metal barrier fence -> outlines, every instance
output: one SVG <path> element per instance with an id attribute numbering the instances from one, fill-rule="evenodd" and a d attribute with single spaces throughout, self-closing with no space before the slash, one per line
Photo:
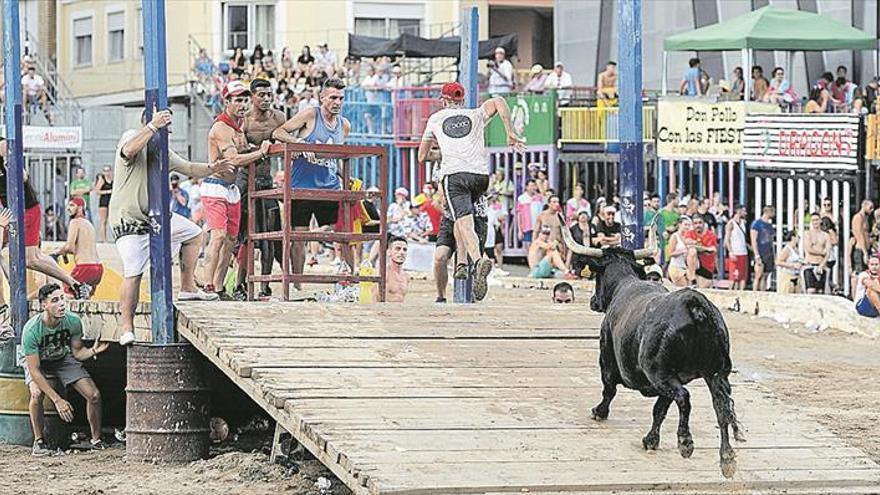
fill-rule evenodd
<path id="1" fill-rule="evenodd" d="M 614 107 L 574 107 L 559 107 L 561 134 L 557 144 L 561 147 L 567 144 L 602 144 L 619 142 L 618 129 L 618 109 Z M 643 141 L 653 141 L 656 133 L 656 107 L 647 106 L 643 108 Z"/>
<path id="2" fill-rule="evenodd" d="M 373 144 L 386 141 L 390 142 L 393 138 L 394 106 L 392 102 L 392 92 L 385 90 L 369 90 L 362 87 L 346 87 L 345 92 L 345 103 L 343 107 L 343 116 L 349 120 L 351 124 L 350 139 L 369 140 Z"/>
<path id="3" fill-rule="evenodd" d="M 425 86 L 423 87 L 415 87 L 403 88 L 394 91 L 394 138 L 396 144 L 401 145 L 413 144 L 417 146 L 420 140 L 427 122 L 431 114 L 439 110 L 441 106 L 438 96 L 439 96 L 440 86 Z"/>

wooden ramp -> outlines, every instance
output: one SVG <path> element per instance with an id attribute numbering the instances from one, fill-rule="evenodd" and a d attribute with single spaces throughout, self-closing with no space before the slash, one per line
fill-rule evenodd
<path id="1" fill-rule="evenodd" d="M 880 486 L 880 468 L 859 450 L 845 447 L 827 430 L 774 398 L 762 386 L 733 377 L 736 408 L 747 432 L 748 442 L 736 445 L 739 469 L 733 481 L 723 479 L 718 466 L 719 437 L 708 391 L 701 382 L 690 385 L 693 406 L 691 423 L 697 448 L 691 459 L 681 459 L 676 448 L 674 405 L 664 426 L 660 451 L 644 452 L 640 441 L 650 426 L 652 402 L 631 391 L 620 391 L 606 423 L 591 421 L 588 410 L 599 400 L 598 329 L 602 316 L 585 312 L 582 306 L 496 305 L 325 305 L 310 303 L 229 303 L 178 303 L 179 331 L 279 422 L 357 494 L 556 493 L 570 495 L 612 491 L 722 493 L 784 490 L 810 493 L 851 492 Z"/>

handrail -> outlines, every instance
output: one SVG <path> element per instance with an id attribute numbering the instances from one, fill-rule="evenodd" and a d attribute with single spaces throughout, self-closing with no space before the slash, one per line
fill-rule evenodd
<path id="1" fill-rule="evenodd" d="M 604 107 L 600 108 L 586 107 L 560 107 L 558 111 L 560 119 L 561 134 L 557 144 L 561 147 L 566 144 L 603 144 L 619 142 L 618 129 L 618 107 Z M 654 141 L 656 127 L 656 107 L 646 105 L 643 109 L 643 141 Z"/>

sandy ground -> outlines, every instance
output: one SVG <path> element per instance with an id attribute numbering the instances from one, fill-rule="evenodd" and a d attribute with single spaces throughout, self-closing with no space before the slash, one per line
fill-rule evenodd
<path id="1" fill-rule="evenodd" d="M 213 448 L 209 459 L 184 465 L 164 466 L 127 462 L 121 446 L 102 452 L 79 453 L 49 458 L 32 458 L 28 447 L 0 446 L 0 483 L 2 493 L 35 495 L 42 494 L 243 494 L 285 493 L 298 495 L 351 493 L 317 461 L 301 459 L 289 467 L 268 464 L 269 431 L 252 434 L 253 438 Z M 862 449 L 875 461 L 880 462 L 880 452 L 876 440 L 880 435 L 880 382 L 876 374 L 880 346 L 875 340 L 833 331 L 814 333 L 798 327 L 784 328 L 775 322 L 746 315 L 724 312 L 731 331 L 732 351 L 737 372 L 766 386 L 780 398 L 837 434 L 843 443 Z M 550 295 L 545 291 L 493 288 L 489 298 L 514 303 L 548 304 Z M 413 283 L 412 300 L 433 300 L 432 281 L 418 280 Z M 744 411 L 739 414 L 745 425 L 760 418 L 760 411 Z M 323 491 L 317 484 L 329 482 L 330 488 Z M 585 297 L 578 296 L 578 303 L 585 303 Z"/>

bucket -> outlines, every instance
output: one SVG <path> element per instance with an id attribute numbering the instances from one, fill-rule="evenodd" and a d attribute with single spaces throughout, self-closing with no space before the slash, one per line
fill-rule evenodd
<path id="1" fill-rule="evenodd" d="M 17 445 L 31 446 L 34 439 L 29 414 L 30 393 L 25 383 L 22 369 L 15 364 L 15 344 L 11 341 L 0 347 L 0 442 Z M 54 404 L 44 395 L 44 430 L 43 438 L 51 446 L 62 447 L 66 445 L 68 429 L 55 410 Z"/>
<path id="2" fill-rule="evenodd" d="M 128 459 L 155 462 L 188 462 L 206 457 L 209 449 L 210 398 L 208 376 L 203 367 L 203 359 L 191 344 L 169 344 L 165 345 L 135 344 L 128 349 L 127 363 L 126 410 L 126 445 Z"/>

